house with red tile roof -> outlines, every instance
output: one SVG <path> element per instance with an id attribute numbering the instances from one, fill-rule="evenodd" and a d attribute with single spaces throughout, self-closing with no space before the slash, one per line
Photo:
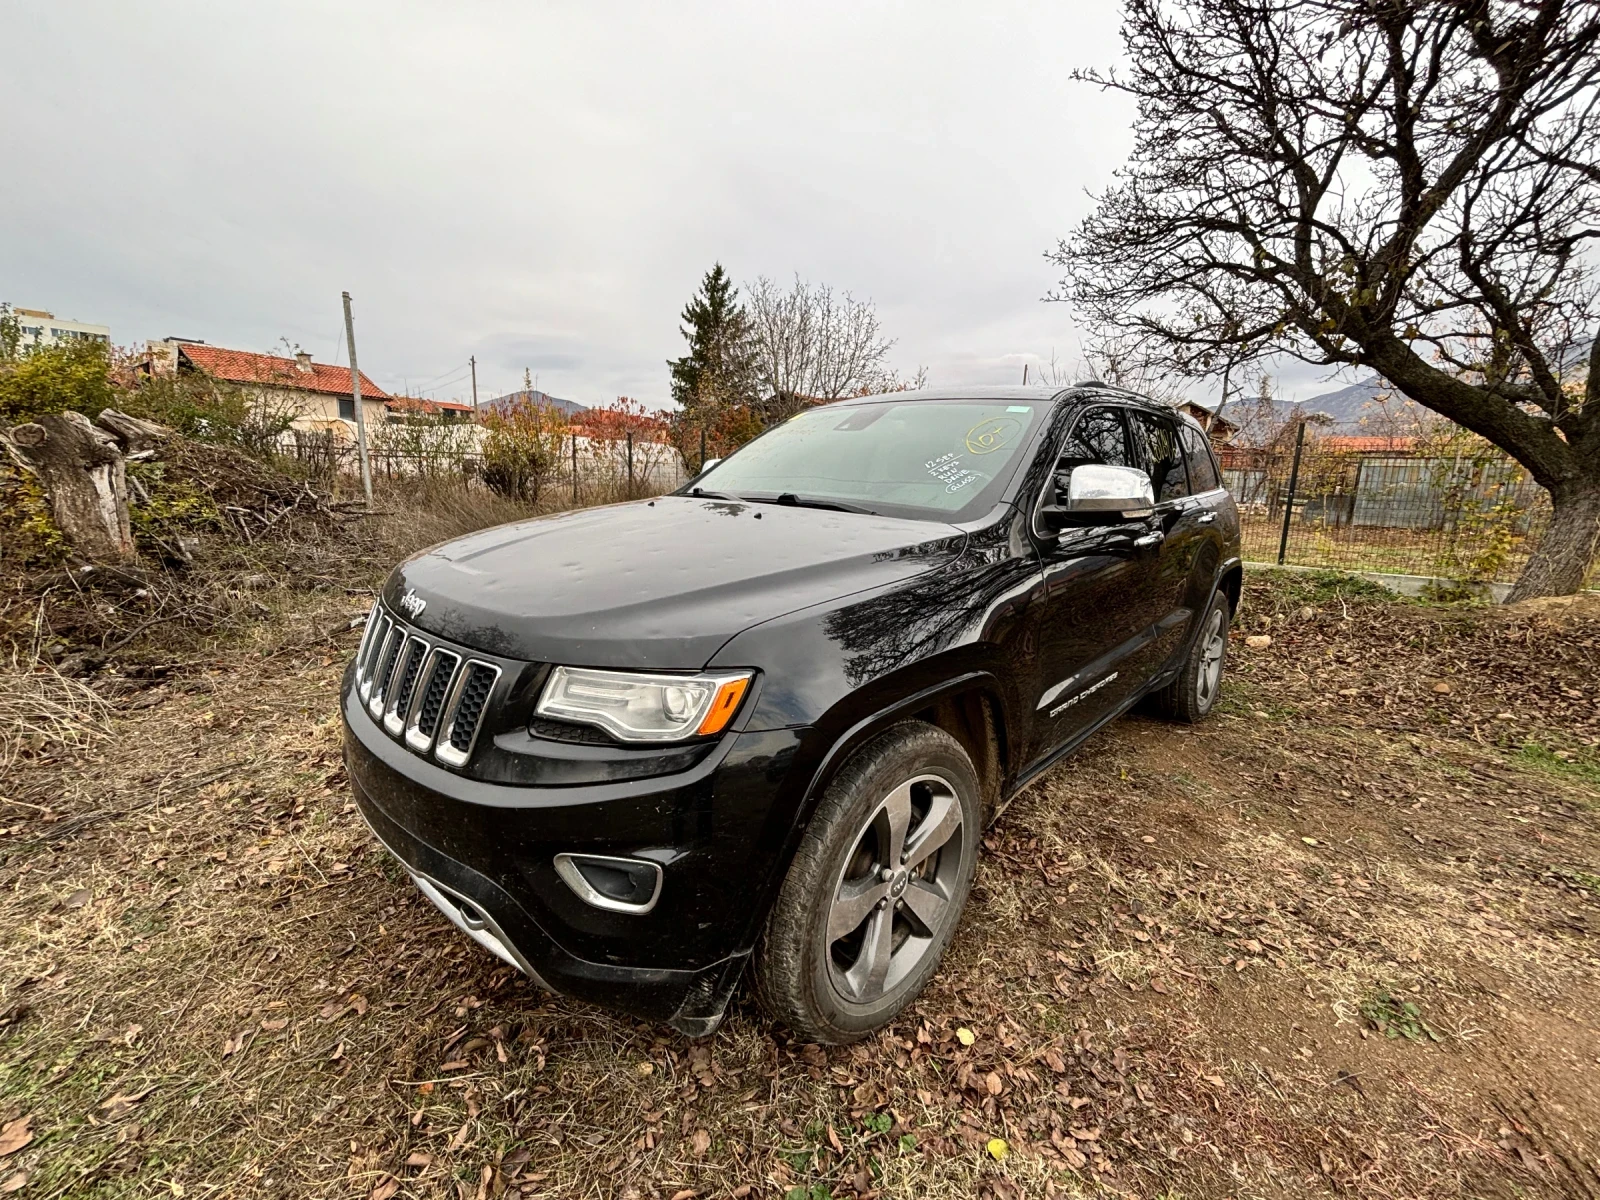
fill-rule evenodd
<path id="1" fill-rule="evenodd" d="M 331 432 L 339 438 L 355 437 L 355 412 L 350 368 L 314 362 L 309 352 L 299 351 L 288 357 L 224 348 L 175 338 L 149 344 L 149 368 L 157 373 L 198 372 L 247 389 L 261 406 L 292 417 L 292 428 Z M 362 372 L 360 377 L 363 415 L 370 430 L 387 419 L 390 397 Z"/>
<path id="2" fill-rule="evenodd" d="M 449 421 L 469 421 L 475 416 L 475 410 L 471 405 L 453 401 L 444 401 L 400 395 L 390 397 L 386 405 L 390 419 L 434 418 Z"/>

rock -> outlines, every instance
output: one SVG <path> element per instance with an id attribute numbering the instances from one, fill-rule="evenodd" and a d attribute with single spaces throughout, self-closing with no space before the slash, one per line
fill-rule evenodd
<path id="1" fill-rule="evenodd" d="M 1263 634 L 1247 636 L 1244 643 L 1250 648 L 1255 649 L 1264 649 L 1270 647 L 1273 640 L 1271 635 Z"/>

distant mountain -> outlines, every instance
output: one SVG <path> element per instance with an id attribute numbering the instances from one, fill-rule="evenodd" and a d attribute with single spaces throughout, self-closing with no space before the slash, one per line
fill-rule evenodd
<path id="1" fill-rule="evenodd" d="M 538 390 L 521 390 L 501 396 L 486 402 L 485 407 L 492 409 L 508 409 L 527 404 L 544 405 L 551 406 L 570 416 L 587 410 L 587 406 L 566 399 L 558 398 Z"/>
<path id="2" fill-rule="evenodd" d="M 1339 389 L 1301 401 L 1302 411 L 1323 413 L 1332 420 L 1335 432 L 1342 434 L 1378 433 L 1371 426 L 1380 422 L 1394 427 L 1414 425 L 1425 414 L 1425 410 L 1405 397 L 1375 374 Z"/>

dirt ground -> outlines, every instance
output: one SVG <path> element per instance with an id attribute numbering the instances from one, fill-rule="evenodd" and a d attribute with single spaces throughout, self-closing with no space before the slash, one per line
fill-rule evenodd
<path id="1" fill-rule="evenodd" d="M 355 817 L 340 768 L 336 681 L 360 633 L 343 626 L 366 606 L 358 587 L 252 593 L 265 615 L 233 643 L 111 694 L 103 725 L 78 728 L 79 746 L 40 740 L 0 779 L 0 1190 L 30 1197 L 538 1197 L 1161 1196 L 1600 1197 L 1600 611 L 1558 606 L 1512 612 L 1398 602 L 1364 586 L 1302 576 L 1253 579 L 1235 634 L 1223 707 L 1202 727 L 1176 728 L 1136 714 L 1118 722 L 1017 799 L 991 830 L 962 932 L 934 984 L 889 1032 L 838 1051 L 793 1045 L 743 998 L 717 1035 L 699 1042 L 541 993 L 458 934 L 404 880 Z"/>

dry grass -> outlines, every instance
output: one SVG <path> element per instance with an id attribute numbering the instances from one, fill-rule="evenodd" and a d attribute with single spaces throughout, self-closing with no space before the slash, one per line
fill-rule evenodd
<path id="1" fill-rule="evenodd" d="M 35 752 L 47 746 L 84 751 L 108 729 L 109 706 L 99 694 L 79 680 L 67 678 L 39 661 L 14 660 L 10 665 L 0 665 L 0 772 L 12 769 L 25 753 Z"/>
<path id="2" fill-rule="evenodd" d="M 0 852 L 0 1126 L 27 1118 L 32 1141 L 0 1161 L 0 1182 L 25 1174 L 23 1196 L 512 1197 L 834 1196 L 1568 1196 L 1598 1194 L 1600 1027 L 1600 792 L 1581 770 L 1595 757 L 1599 621 L 1406 606 L 1312 580 L 1253 586 L 1245 626 L 1273 631 L 1269 650 L 1237 649 L 1224 712 L 1193 731 L 1134 717 L 1116 724 L 1015 802 L 988 835 L 970 910 L 949 961 L 913 1011 L 872 1042 L 835 1052 L 794 1045 L 741 999 L 721 1032 L 701 1042 L 540 993 L 460 937 L 404 881 L 354 817 L 339 768 L 336 679 L 358 635 L 344 627 L 367 603 L 357 588 L 262 589 L 267 614 L 155 685 L 122 696 L 110 739 L 33 754 L 0 785 L 7 838 Z M 1411 999 L 1440 1040 L 1388 1040 L 1361 1013 L 1377 994 Z M 483 514 L 436 514 L 416 543 L 451 536 Z M 375 521 L 347 559 L 391 553 L 391 532 Z"/>

